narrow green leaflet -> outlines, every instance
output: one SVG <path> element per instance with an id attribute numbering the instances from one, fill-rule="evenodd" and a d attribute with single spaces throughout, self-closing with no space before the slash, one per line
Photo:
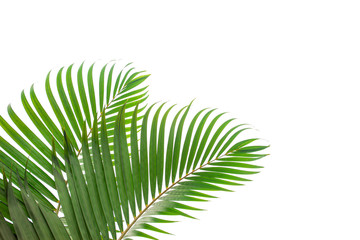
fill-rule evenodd
<path id="1" fill-rule="evenodd" d="M 164 114 L 161 121 L 159 133 L 158 142 L 158 152 L 156 160 L 156 168 L 158 187 L 159 194 L 162 190 L 164 178 L 164 167 L 165 141 L 165 127 L 167 118 L 171 110 L 175 105 L 172 105 Z"/>
<path id="2" fill-rule="evenodd" d="M 144 116 L 141 129 L 142 129 L 140 139 L 140 170 L 142 185 L 144 201 L 147 206 L 148 202 L 149 184 L 148 179 L 149 174 L 148 171 L 149 167 L 147 166 L 149 165 L 148 160 L 148 147 L 147 127 L 148 117 L 151 110 L 154 105 L 152 105 L 146 112 Z"/>
<path id="3" fill-rule="evenodd" d="M 138 138 L 137 117 L 138 105 L 137 105 L 133 113 L 131 125 L 131 159 L 133 174 L 133 180 L 136 199 L 139 211 L 141 209 L 142 205 L 141 179 L 142 179 L 140 172 L 139 148 L 138 143 Z"/>
<path id="4" fill-rule="evenodd" d="M 119 180 L 122 175 L 122 179 L 124 184 L 124 188 L 120 187 L 120 194 L 126 194 L 128 199 L 131 210 L 134 216 L 136 215 L 135 200 L 135 196 L 132 173 L 130 158 L 126 134 L 125 125 L 124 114 L 126 103 L 120 111 L 117 122 L 115 126 L 114 146 L 115 166 L 116 172 L 119 176 Z"/>
<path id="5" fill-rule="evenodd" d="M 158 153 L 157 155 L 158 147 L 157 139 L 158 125 L 158 118 L 161 110 L 164 105 L 163 103 L 157 110 L 154 115 L 151 127 L 150 139 L 149 148 L 149 166 L 150 184 L 151 194 L 152 198 L 155 198 L 156 191 L 157 173 L 157 163 Z"/>
<path id="6" fill-rule="evenodd" d="M 77 122 L 79 127 L 81 126 L 84 120 L 84 117 L 79 104 L 79 101 L 76 95 L 71 74 L 72 72 L 73 64 L 67 68 L 66 75 L 66 84 L 70 99 L 71 104 L 73 109 L 76 116 Z"/>

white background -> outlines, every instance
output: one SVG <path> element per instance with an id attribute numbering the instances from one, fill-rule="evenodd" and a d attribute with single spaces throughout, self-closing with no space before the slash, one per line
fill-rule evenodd
<path id="1" fill-rule="evenodd" d="M 256 135 L 265 138 L 271 143 L 270 156 L 263 161 L 264 169 L 252 182 L 243 187 L 236 188 L 236 192 L 221 194 L 221 198 L 206 204 L 208 211 L 194 214 L 201 220 L 187 220 L 163 227 L 176 236 L 163 236 L 159 239 L 237 239 L 241 240 L 338 239 L 355 240 L 360 238 L 360 198 L 359 193 L 360 173 L 359 142 L 360 130 L 359 104 L 360 97 L 358 84 L 360 77 L 360 5 L 358 1 L 305 0 L 301 1 L 146 1 L 123 1 L 94 3 L 74 1 L 43 2 L 35 1 L 0 2 L 0 113 L 5 116 L 7 103 L 20 102 L 20 92 L 35 82 L 43 82 L 48 71 L 53 68 L 85 60 L 110 60 L 119 58 L 135 62 L 135 66 L 152 73 L 149 101 L 168 100 L 175 103 L 185 104 L 196 97 L 196 105 L 202 107 L 214 107 L 230 112 L 242 122 L 250 123 L 260 130 Z"/>

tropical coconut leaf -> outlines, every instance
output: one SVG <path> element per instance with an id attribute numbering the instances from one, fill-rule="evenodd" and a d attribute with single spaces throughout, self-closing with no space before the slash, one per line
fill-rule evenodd
<path id="1" fill-rule="evenodd" d="M 252 163 L 267 154 L 258 153 L 269 146 L 254 145 L 258 138 L 240 140 L 242 132 L 249 128 L 242 124 L 229 127 L 234 119 L 219 122 L 224 113 L 214 115 L 215 111 L 205 109 L 198 112 L 185 124 L 191 105 L 179 110 L 171 121 L 168 117 L 173 105 L 161 113 L 164 103 L 156 108 L 154 105 L 148 108 L 141 123 L 142 127 L 138 135 L 137 116 L 138 105 L 131 118 L 131 137 L 127 138 L 125 111 L 126 103 L 120 110 L 115 122 L 114 139 L 114 167 L 111 153 L 106 119 L 103 117 L 98 131 L 96 121 L 92 127 L 94 131 L 88 136 L 87 124 L 83 123 L 81 144 L 84 172 L 80 166 L 81 162 L 65 130 L 64 155 L 67 180 L 62 176 L 61 161 L 54 150 L 52 154 L 53 164 L 53 172 L 68 232 L 64 239 L 130 239 L 137 237 L 156 239 L 151 232 L 169 234 L 169 233 L 157 227 L 157 224 L 173 222 L 168 216 L 179 216 L 194 218 L 187 212 L 202 210 L 190 204 L 214 198 L 211 192 L 218 191 L 229 191 L 228 186 L 244 185 L 250 175 L 258 173 L 259 166 Z M 10 217 L 15 225 L 15 234 L 19 236 L 26 231 L 30 231 L 38 236 L 44 232 L 46 219 L 36 224 L 37 221 L 27 222 L 25 210 L 14 203 L 16 199 L 7 183 L 7 198 L 9 203 Z M 33 219 L 27 198 L 31 197 L 28 191 L 20 187 L 29 218 Z M 64 232 L 58 220 L 53 220 L 55 227 L 48 222 L 48 234 L 52 233 L 55 239 L 54 229 Z M 32 208 L 38 207 L 42 210 L 42 204 L 32 201 Z M 5 224 L 1 224 L 5 235 L 10 231 Z M 53 216 L 50 210 L 46 209 L 46 214 Z M 166 131 L 167 127 L 171 122 L 170 130 Z M 88 138 L 92 139 L 90 148 Z M 13 207 L 20 213 L 11 210 Z M 154 109 L 154 115 L 149 114 Z M 15 222 L 21 220 L 21 225 Z M 24 198 L 23 190 L 27 194 Z"/>
<path id="2" fill-rule="evenodd" d="M 35 199 L 45 207 L 52 210 L 59 207 L 57 203 L 59 199 L 55 193 L 56 187 L 52 167 L 52 143 L 57 151 L 61 171 L 65 172 L 65 159 L 63 130 L 65 131 L 77 156 L 81 156 L 82 127 L 85 121 L 89 129 L 87 135 L 91 134 L 93 123 L 100 124 L 103 117 L 106 121 L 107 133 L 109 140 L 109 148 L 113 150 L 113 141 L 115 118 L 120 108 L 127 102 L 125 112 L 125 121 L 129 122 L 133 113 L 135 105 L 144 102 L 147 97 L 147 87 L 142 84 L 149 76 L 142 71 L 135 71 L 131 64 L 123 66 L 118 62 L 113 61 L 104 65 L 92 64 L 87 68 L 85 62 L 79 66 L 71 65 L 57 71 L 49 72 L 46 78 L 44 92 L 47 96 L 43 99 L 36 93 L 34 84 L 30 90 L 28 98 L 24 90 L 21 95 L 21 102 L 25 113 L 19 117 L 11 105 L 8 106 L 8 121 L 0 115 L 0 125 L 6 134 L 0 137 L 0 168 L 9 176 L 19 173 L 20 178 L 12 178 L 12 185 L 18 186 L 12 190 L 20 205 L 25 205 L 18 190 L 24 175 L 26 165 L 29 172 L 27 178 L 29 188 Z M 0 180 L 0 209 L 7 209 L 4 183 Z M 141 119 L 141 114 L 136 120 Z M 141 112 L 142 108 L 137 111 Z"/>

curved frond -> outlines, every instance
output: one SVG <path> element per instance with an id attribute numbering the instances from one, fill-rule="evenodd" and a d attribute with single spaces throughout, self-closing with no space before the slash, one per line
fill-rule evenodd
<path id="1" fill-rule="evenodd" d="M 13 178 L 11 184 L 18 187 L 25 173 L 25 166 L 28 170 L 27 179 L 29 188 L 35 199 L 48 209 L 59 211 L 59 198 L 53 193 L 57 188 L 53 174 L 52 159 L 53 155 L 52 146 L 53 144 L 59 160 L 59 168 L 62 172 L 66 172 L 65 163 L 66 158 L 63 130 L 67 133 L 67 137 L 80 161 L 81 168 L 84 168 L 82 154 L 82 130 L 84 122 L 88 125 L 88 130 L 85 136 L 89 136 L 93 130 L 94 121 L 99 127 L 103 117 L 106 122 L 107 135 L 111 152 L 113 148 L 114 128 L 117 113 L 126 101 L 125 116 L 125 122 L 129 127 L 136 105 L 144 102 L 147 97 L 147 87 L 142 84 L 149 76 L 142 71 L 137 71 L 129 64 L 123 66 L 118 62 L 110 62 L 102 66 L 95 63 L 88 67 L 83 63 L 79 66 L 72 65 L 48 73 L 43 92 L 32 86 L 28 95 L 24 90 L 21 94 L 21 101 L 25 117 L 20 117 L 12 106 L 8 105 L 8 118 L 0 116 L 0 126 L 5 134 L 0 137 L 0 167 L 7 176 L 19 174 L 20 178 Z M 0 207 L 7 208 L 4 183 L 0 183 Z M 18 190 L 14 188 L 14 195 L 21 204 L 25 204 Z M 138 114 L 136 120 L 142 119 L 141 112 L 145 107 L 137 108 Z M 131 130 L 126 127 L 128 134 Z M 89 138 L 89 144 L 93 141 Z M 92 149 L 89 155 L 93 155 Z"/>
<path id="2" fill-rule="evenodd" d="M 268 154 L 257 153 L 267 148 L 269 146 L 254 145 L 258 138 L 248 139 L 241 138 L 241 133 L 249 128 L 245 124 L 233 125 L 234 119 L 220 120 L 225 113 L 214 115 L 214 109 L 203 109 L 196 113 L 193 117 L 189 117 L 190 104 L 173 115 L 173 120 L 169 122 L 169 132 L 165 131 L 169 113 L 173 106 L 163 111 L 161 123 L 158 122 L 163 106 L 162 104 L 154 110 L 152 121 L 144 123 L 150 128 L 151 125 L 150 136 L 146 135 L 147 130 L 143 123 L 141 134 L 145 139 L 143 145 L 144 151 L 148 158 L 147 164 L 141 164 L 140 169 L 144 166 L 148 171 L 149 175 L 141 175 L 137 181 L 146 182 L 141 186 L 152 190 L 148 196 L 144 196 L 146 200 L 150 196 L 152 201 L 143 205 L 137 209 L 137 213 L 133 215 L 133 220 L 122 233 L 119 239 L 129 239 L 133 237 L 141 237 L 155 239 L 150 232 L 169 234 L 155 226 L 159 223 L 173 222 L 167 216 L 181 216 L 189 218 L 193 218 L 187 211 L 198 211 L 203 209 L 191 206 L 191 202 L 200 202 L 215 198 L 211 193 L 215 191 L 231 191 L 227 187 L 242 185 L 249 180 L 248 176 L 258 173 L 258 169 L 263 168 L 252 163 Z M 151 172 L 156 172 L 156 182 L 151 176 Z M 162 168 L 167 162 L 167 168 Z M 151 107 L 145 115 L 148 115 Z"/>

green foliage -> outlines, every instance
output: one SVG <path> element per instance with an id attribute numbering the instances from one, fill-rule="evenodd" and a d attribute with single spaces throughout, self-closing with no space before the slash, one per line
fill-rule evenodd
<path id="1" fill-rule="evenodd" d="M 54 97 L 50 83 L 50 73 L 46 81 L 46 91 L 55 119 L 51 117 L 38 101 L 32 86 L 30 93 L 33 106 L 28 103 L 23 92 L 22 97 L 23 106 L 34 126 L 27 126 L 9 106 L 9 116 L 18 129 L 17 131 L 1 117 L 0 124 L 14 142 L 13 146 L 3 138 L 0 139 L 0 162 L 3 172 L 0 187 L 0 239 L 130 239 L 137 237 L 156 239 L 151 233 L 170 234 L 157 226 L 161 223 L 172 223 L 171 216 L 193 218 L 188 212 L 202 210 L 190 205 L 197 202 L 202 202 L 216 197 L 210 192 L 219 191 L 230 191 L 228 187 L 240 185 L 249 180 L 246 175 L 256 174 L 261 167 L 252 163 L 267 155 L 258 152 L 268 147 L 253 145 L 258 139 L 237 140 L 242 132 L 248 129 L 244 124 L 229 127 L 235 119 L 220 121 L 224 113 L 214 115 L 214 110 L 203 109 L 191 117 L 190 111 L 192 103 L 172 114 L 175 106 L 166 107 L 166 104 L 154 104 L 146 109 L 139 106 L 146 100 L 146 87 L 139 86 L 148 76 L 138 72 L 131 73 L 132 69 L 127 70 L 128 65 L 114 78 L 114 63 L 110 68 L 105 65 L 101 69 L 98 81 L 98 94 L 95 94 L 93 74 L 94 64 L 89 68 L 85 87 L 83 77 L 83 63 L 77 71 L 77 88 L 73 87 L 72 72 L 72 65 L 66 69 L 66 91 L 62 80 L 63 68 L 58 72 L 56 81 L 58 98 Z M 43 135 L 40 139 L 31 129 L 36 129 Z M 30 158 L 25 157 L 26 152 Z"/>

